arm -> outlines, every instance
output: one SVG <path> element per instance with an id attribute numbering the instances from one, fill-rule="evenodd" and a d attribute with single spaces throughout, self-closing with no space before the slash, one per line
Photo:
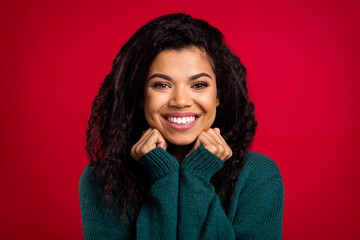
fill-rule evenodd
<path id="1" fill-rule="evenodd" d="M 148 174 L 151 185 L 146 198 L 141 208 L 138 216 L 136 225 L 137 229 L 137 239 L 176 239 L 177 233 L 178 199 L 179 173 L 179 164 L 175 158 L 165 151 L 167 144 L 163 137 L 157 129 L 150 128 L 145 131 L 140 139 L 131 149 L 131 156 L 138 161 L 141 168 Z"/>
<path id="2" fill-rule="evenodd" d="M 221 205 L 220 200 L 217 195 L 213 186 L 210 182 L 210 178 L 223 167 L 223 162 L 215 155 L 211 153 L 202 146 L 200 146 L 185 159 L 181 165 L 179 199 L 179 239 L 234 239 L 234 230 L 226 214 Z"/>
<path id="3" fill-rule="evenodd" d="M 79 192 L 81 216 L 82 227 L 85 240 L 97 240 L 106 239 L 110 240 L 121 239 L 134 239 L 134 233 L 132 230 L 132 218 L 128 213 L 120 224 L 120 216 L 115 216 L 110 213 L 110 211 L 105 208 L 102 202 L 102 187 L 94 179 L 93 167 L 87 165 L 82 174 L 79 185 Z"/>
<path id="4" fill-rule="evenodd" d="M 234 196 L 227 216 L 223 209 L 220 200 L 215 192 L 214 188 L 209 181 L 213 174 L 222 168 L 222 164 L 221 160 L 201 146 L 185 159 L 181 166 L 180 182 L 179 215 L 179 235 L 181 239 L 281 239 L 282 212 L 283 204 L 283 189 L 281 177 L 276 165 L 271 161 L 268 167 L 255 161 L 255 166 L 246 165 L 239 176 Z"/>
<path id="5" fill-rule="evenodd" d="M 177 233 L 178 201 L 179 171 L 179 165 L 176 159 L 173 157 L 163 149 L 158 147 L 145 154 L 139 161 L 140 165 L 148 174 L 151 185 L 146 199 L 142 206 L 137 219 L 137 239 L 176 239 Z"/>
<path id="6" fill-rule="evenodd" d="M 121 212 L 117 216 L 110 215 L 101 202 L 102 192 L 101 187 L 92 180 L 93 173 L 90 166 L 86 167 L 81 177 L 79 189 L 83 231 L 85 239 L 136 239 L 147 239 L 151 238 L 162 239 L 176 239 L 177 214 L 178 194 L 178 187 L 179 165 L 175 158 L 174 158 L 164 150 L 160 148 L 156 148 L 144 155 L 139 161 L 140 167 L 145 170 L 148 174 L 151 185 L 146 198 L 142 206 L 135 222 L 135 218 L 128 213 L 119 223 Z"/>
<path id="7" fill-rule="evenodd" d="M 278 166 L 269 158 L 259 153 L 247 152 L 245 159 L 245 164 L 241 172 L 238 177 L 234 196 L 229 211 L 229 217 L 235 230 L 237 239 L 282 239 L 282 220 L 284 200 L 284 191 L 282 178 Z"/>

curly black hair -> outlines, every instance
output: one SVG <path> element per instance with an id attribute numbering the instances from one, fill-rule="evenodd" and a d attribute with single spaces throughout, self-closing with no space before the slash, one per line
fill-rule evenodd
<path id="1" fill-rule="evenodd" d="M 242 168 L 244 156 L 246 149 L 252 142 L 257 125 L 254 115 L 254 105 L 249 99 L 246 80 L 246 69 L 239 59 L 226 45 L 223 40 L 223 34 L 203 20 L 196 19 L 189 15 L 179 13 L 161 16 L 149 22 L 138 30 L 121 49 L 113 62 L 112 70 L 105 78 L 93 103 L 86 136 L 87 142 L 86 149 L 90 157 L 91 164 L 94 168 L 96 179 L 102 184 L 104 192 L 104 198 L 109 205 L 114 199 L 124 215 L 129 208 L 133 213 L 137 214 L 149 187 L 146 174 L 139 168 L 136 162 L 130 155 L 131 147 L 138 141 L 142 134 L 149 126 L 145 120 L 144 109 L 139 106 L 144 94 L 144 87 L 150 66 L 155 57 L 164 49 L 175 49 L 179 50 L 190 47 L 196 47 L 205 51 L 212 61 L 216 77 L 217 89 L 222 103 L 217 108 L 217 114 L 212 127 L 220 127 L 223 137 L 233 152 L 233 156 L 225 162 L 224 167 L 212 177 L 211 181 L 217 192 L 224 200 L 224 208 L 227 212 L 233 195 L 237 177 Z"/>

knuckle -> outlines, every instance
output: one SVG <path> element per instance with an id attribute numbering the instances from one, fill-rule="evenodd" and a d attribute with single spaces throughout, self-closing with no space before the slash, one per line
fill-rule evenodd
<path id="1" fill-rule="evenodd" d="M 139 153 L 141 146 L 139 144 L 137 147 L 136 145 L 135 152 L 135 153 Z"/>
<path id="2" fill-rule="evenodd" d="M 207 133 L 212 135 L 216 134 L 214 130 L 214 129 L 211 128 L 207 130 Z"/>
<path id="3" fill-rule="evenodd" d="M 216 146 L 212 145 L 209 147 L 210 152 L 217 154 L 216 153 L 218 152 L 218 148 Z"/>
<path id="4" fill-rule="evenodd" d="M 135 154 L 137 146 L 135 144 L 131 149 L 131 154 Z"/>
<path id="5" fill-rule="evenodd" d="M 139 152 L 141 156 L 145 155 L 146 151 L 145 146 L 142 146 L 139 150 Z"/>
<path id="6" fill-rule="evenodd" d="M 224 149 L 220 144 L 217 148 L 217 152 L 220 154 L 222 154 L 224 151 Z"/>
<path id="7" fill-rule="evenodd" d="M 229 155 L 231 154 L 231 150 L 229 148 L 225 148 L 225 152 L 228 156 Z"/>
<path id="8" fill-rule="evenodd" d="M 152 132 L 152 134 L 157 135 L 161 133 L 157 130 L 157 129 L 153 129 Z"/>
<path id="9" fill-rule="evenodd" d="M 153 129 L 155 130 L 151 133 L 152 135 L 152 137 L 157 137 L 161 136 L 161 134 L 157 129 Z"/>
<path id="10" fill-rule="evenodd" d="M 131 157 L 137 160 L 138 160 L 137 151 L 134 149 L 136 149 L 135 146 L 133 146 L 130 153 Z"/>
<path id="11" fill-rule="evenodd" d="M 199 141 L 203 141 L 205 138 L 204 134 L 202 132 L 198 137 Z"/>

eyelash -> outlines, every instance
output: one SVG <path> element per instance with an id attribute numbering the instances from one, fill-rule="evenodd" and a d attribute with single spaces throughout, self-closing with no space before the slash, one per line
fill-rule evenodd
<path id="1" fill-rule="evenodd" d="M 167 83 L 157 82 L 154 84 L 154 88 L 166 88 L 170 87 Z"/>
<path id="2" fill-rule="evenodd" d="M 208 86 L 208 83 L 204 82 L 199 82 L 195 84 L 191 87 L 196 88 L 204 88 Z M 200 85 L 202 86 L 199 86 Z"/>
<path id="3" fill-rule="evenodd" d="M 157 83 L 154 83 L 153 87 L 156 88 L 170 88 L 170 85 L 166 83 L 159 82 L 155 82 Z M 192 88 L 204 88 L 208 87 L 208 83 L 204 82 L 199 82 L 197 83 L 193 85 L 192 84 Z"/>

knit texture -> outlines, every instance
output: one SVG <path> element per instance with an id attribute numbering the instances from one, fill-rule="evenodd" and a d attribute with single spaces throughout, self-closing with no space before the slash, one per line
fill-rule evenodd
<path id="1" fill-rule="evenodd" d="M 175 158 L 161 148 L 154 149 L 142 157 L 139 161 L 139 166 L 148 174 L 151 185 L 146 198 L 137 216 L 133 216 L 128 212 L 120 224 L 115 215 L 106 209 L 102 203 L 102 188 L 94 179 L 93 169 L 89 164 L 84 170 L 79 183 L 79 192 L 84 239 L 190 239 L 281 239 L 282 233 L 282 218 L 284 199 L 283 183 L 280 172 L 276 164 L 270 158 L 258 153 L 246 152 L 244 166 L 238 177 L 235 189 L 235 193 L 227 215 L 224 210 L 213 186 L 210 182 L 211 177 L 222 168 L 223 162 L 216 156 L 201 146 L 194 151 L 179 164 Z"/>

